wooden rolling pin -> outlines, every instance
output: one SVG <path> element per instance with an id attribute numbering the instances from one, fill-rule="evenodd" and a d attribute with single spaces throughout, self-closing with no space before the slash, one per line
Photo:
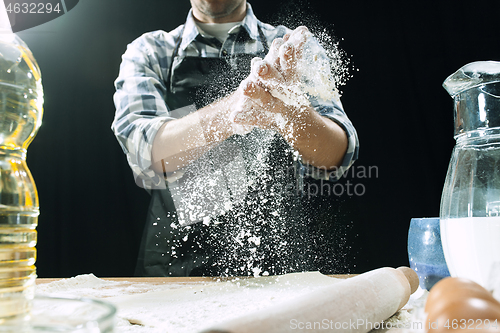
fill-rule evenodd
<path id="1" fill-rule="evenodd" d="M 402 308 L 407 302 L 410 296 L 418 287 L 418 277 L 414 271 L 407 267 L 395 268 L 380 268 L 320 289 L 286 303 L 276 305 L 269 309 L 265 309 L 236 319 L 221 323 L 201 332 L 206 333 L 257 333 L 264 332 L 268 333 L 289 332 L 368 332 Z"/>

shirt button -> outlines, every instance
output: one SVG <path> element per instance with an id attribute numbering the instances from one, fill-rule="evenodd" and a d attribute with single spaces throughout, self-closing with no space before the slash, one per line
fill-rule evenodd
<path id="1" fill-rule="evenodd" d="M 225 56 L 229 55 L 228 54 L 227 50 L 225 49 L 222 50 L 222 55 Z"/>

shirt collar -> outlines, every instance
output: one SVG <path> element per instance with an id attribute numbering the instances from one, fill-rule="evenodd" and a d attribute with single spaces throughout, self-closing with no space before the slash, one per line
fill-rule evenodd
<path id="1" fill-rule="evenodd" d="M 192 14 L 192 10 L 191 8 L 186 18 L 185 26 L 183 30 L 182 39 L 180 47 L 181 49 L 185 49 L 189 44 L 195 40 L 199 33 Z M 258 26 L 259 22 L 253 12 L 251 5 L 247 1 L 247 10 L 246 15 L 242 23 L 242 27 L 248 32 L 250 38 L 257 40 L 259 37 Z"/>
<path id="2" fill-rule="evenodd" d="M 259 29 L 258 31 L 259 22 L 254 13 L 250 4 L 248 2 L 247 5 L 247 11 L 246 16 L 243 21 L 242 26 L 245 30 L 246 29 L 251 39 L 257 40 L 259 37 Z"/>

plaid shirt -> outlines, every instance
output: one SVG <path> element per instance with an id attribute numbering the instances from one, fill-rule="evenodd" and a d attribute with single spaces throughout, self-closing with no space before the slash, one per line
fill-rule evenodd
<path id="1" fill-rule="evenodd" d="M 248 53 L 255 54 L 264 51 L 259 35 L 259 25 L 269 46 L 274 38 L 282 37 L 289 30 L 282 26 L 275 27 L 261 22 L 254 16 L 251 6 L 247 3 L 247 14 L 240 27 L 247 31 L 250 39 L 243 43 L 236 40 L 235 28 L 230 31 L 228 37 L 220 49 L 215 47 L 213 43 L 206 44 L 203 38 L 198 38 L 199 32 L 190 10 L 185 24 L 178 27 L 171 32 L 157 31 L 144 34 L 131 43 L 122 57 L 119 75 L 115 82 L 116 92 L 114 96 L 116 111 L 112 129 L 127 157 L 128 162 L 134 174 L 137 184 L 147 189 L 165 187 L 164 176 L 158 174 L 152 169 L 151 160 L 152 145 L 157 132 L 164 122 L 175 119 L 174 112 L 170 107 L 166 95 L 167 88 L 166 83 L 174 49 L 179 38 L 182 38 L 178 52 L 178 56 L 220 57 L 227 54 Z M 345 130 L 348 138 L 348 148 L 340 168 L 334 172 L 304 164 L 298 159 L 299 175 L 312 177 L 317 179 L 336 180 L 347 170 L 358 156 L 358 139 L 355 129 L 343 110 L 340 100 L 325 101 L 311 98 L 311 104 L 320 114 L 333 120 Z"/>

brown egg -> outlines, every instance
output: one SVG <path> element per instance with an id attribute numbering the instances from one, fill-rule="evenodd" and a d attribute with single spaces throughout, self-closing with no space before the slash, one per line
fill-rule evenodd
<path id="1" fill-rule="evenodd" d="M 438 299 L 433 298 L 429 303 L 428 299 L 425 307 L 425 311 L 430 315 L 431 314 L 437 315 L 445 308 L 451 304 L 455 302 L 459 301 L 463 299 L 472 297 L 484 299 L 496 303 L 500 306 L 500 303 L 494 298 L 492 294 L 485 289 L 481 287 L 481 289 L 471 288 L 458 288 L 454 290 L 450 290 L 444 293 L 442 297 Z"/>
<path id="2" fill-rule="evenodd" d="M 429 332 L 448 332 L 452 331 L 476 328 L 477 326 L 482 324 L 484 326 L 495 323 L 500 326 L 500 303 L 476 297 L 469 297 L 467 298 L 461 298 L 451 303 L 439 313 L 429 313 L 426 324 Z"/>
<path id="3" fill-rule="evenodd" d="M 443 308 L 443 302 L 447 303 L 448 300 L 455 299 L 455 297 L 466 297 L 475 296 L 482 298 L 494 300 L 490 292 L 478 284 L 469 279 L 452 277 L 449 277 L 441 280 L 433 286 L 428 295 L 424 310 L 426 313 L 435 312 L 435 311 Z"/>

